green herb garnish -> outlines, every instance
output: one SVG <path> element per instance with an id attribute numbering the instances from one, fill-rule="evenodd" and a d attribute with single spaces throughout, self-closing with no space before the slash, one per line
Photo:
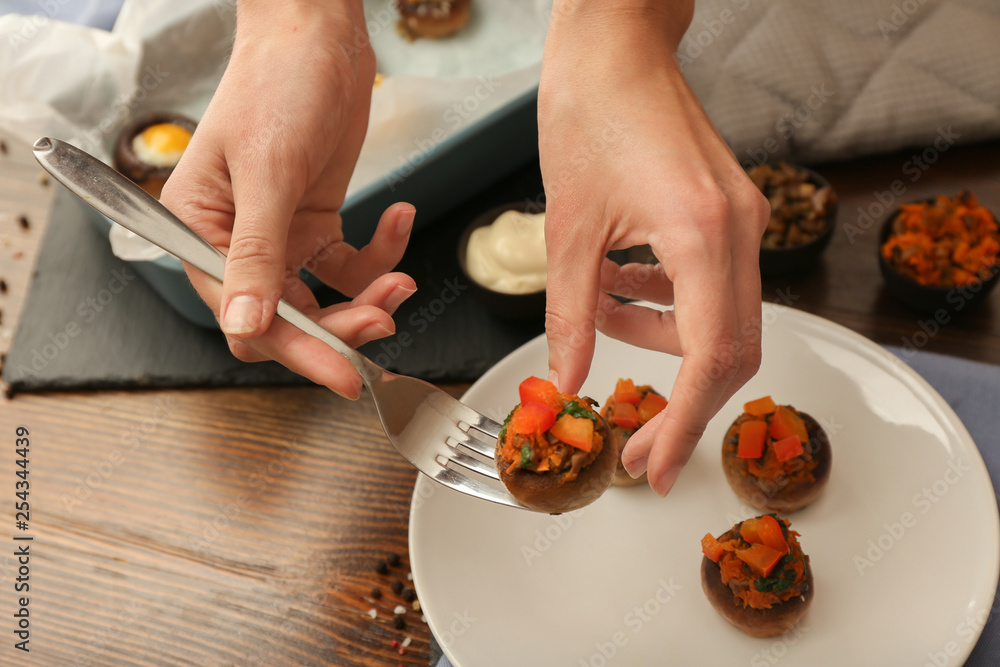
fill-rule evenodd
<path id="1" fill-rule="evenodd" d="M 594 412 L 583 406 L 576 400 L 572 400 L 566 404 L 557 416 L 557 420 L 564 415 L 569 415 L 576 418 L 586 418 L 596 422 L 597 416 Z"/>
<path id="2" fill-rule="evenodd" d="M 505 419 L 503 423 L 502 428 L 499 434 L 499 440 L 502 444 L 505 439 L 506 432 L 514 411 L 513 408 Z"/>
<path id="3" fill-rule="evenodd" d="M 790 588 L 793 582 L 786 578 L 773 577 L 775 578 L 759 578 L 755 580 L 754 585 L 756 590 L 760 592 L 781 592 Z M 793 578 L 794 580 L 794 571 Z"/>
<path id="4" fill-rule="evenodd" d="M 531 463 L 531 457 L 532 451 L 530 445 L 524 445 L 521 449 L 521 458 L 520 467 L 523 468 L 529 467 Z"/>

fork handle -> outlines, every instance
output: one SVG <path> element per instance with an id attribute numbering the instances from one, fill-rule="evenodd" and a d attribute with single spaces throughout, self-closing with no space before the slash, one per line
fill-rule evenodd
<path id="1" fill-rule="evenodd" d="M 103 162 L 82 150 L 60 140 L 42 137 L 34 143 L 33 152 L 40 165 L 82 200 L 107 217 L 164 250 L 222 282 L 224 274 L 226 256 L 202 238 L 144 190 Z M 384 371 L 282 298 L 277 305 L 277 314 L 298 329 L 323 341 L 346 358 L 359 372 L 367 385 L 381 376 Z"/>

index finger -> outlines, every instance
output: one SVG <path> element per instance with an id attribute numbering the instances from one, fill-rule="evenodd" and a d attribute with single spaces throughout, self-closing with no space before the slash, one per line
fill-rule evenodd
<path id="1" fill-rule="evenodd" d="M 587 376 L 593 356 L 596 337 L 595 328 L 604 246 L 601 240 L 575 230 L 597 228 L 599 221 L 594 220 L 594 225 L 587 225 L 588 220 L 572 219 L 573 214 L 561 209 L 553 208 L 546 216 L 547 281 L 546 288 L 546 317 L 545 326 L 549 349 L 549 361 L 550 377 L 563 392 L 574 393 L 579 390 Z"/>

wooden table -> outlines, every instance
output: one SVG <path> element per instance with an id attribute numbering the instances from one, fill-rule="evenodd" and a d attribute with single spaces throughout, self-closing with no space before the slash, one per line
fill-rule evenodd
<path id="1" fill-rule="evenodd" d="M 0 481 L 5 497 L 0 514 L 0 619 L 0 664 L 65 665 L 368 665 L 427 664 L 429 633 L 418 612 L 389 590 L 393 580 L 409 587 L 407 543 L 409 500 L 416 473 L 386 443 L 369 398 L 352 403 L 319 388 L 239 389 L 37 394 L 0 399 Z M 925 337 L 926 321 L 897 305 L 884 293 L 875 258 L 877 222 L 851 241 L 843 229 L 887 193 L 900 201 L 970 188 L 996 210 L 1000 208 L 1000 142 L 971 147 L 952 147 L 938 154 L 934 165 L 912 183 L 912 152 L 820 167 L 841 195 L 840 228 L 818 268 L 800 276 L 764 281 L 763 298 L 817 313 L 881 342 L 900 345 L 923 343 L 922 349 L 1000 363 L 999 294 Z M 0 275 L 9 285 L 1 300 L 0 345 L 7 345 L 25 289 L 53 188 L 41 185 L 26 146 L 7 140 L 8 154 L 0 155 Z M 12 545 L 30 544 L 29 655 L 13 649 L 18 567 Z M 14 530 L 15 428 L 29 428 L 29 530 Z M 403 630 L 392 626 L 395 605 L 408 605 Z M 401 562 L 381 575 L 375 568 L 394 554 Z M 390 643 L 407 637 L 413 641 L 402 657 Z M 21 230 L 16 217 L 27 212 L 32 228 Z M 896 180 L 905 181 L 905 194 L 891 195 Z M 466 387 L 450 384 L 445 388 L 458 396 Z"/>

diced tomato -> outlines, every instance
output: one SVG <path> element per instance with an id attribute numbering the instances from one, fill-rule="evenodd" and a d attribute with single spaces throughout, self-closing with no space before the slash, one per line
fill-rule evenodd
<path id="1" fill-rule="evenodd" d="M 667 399 L 650 390 L 642 400 L 638 407 L 638 419 L 640 424 L 644 424 L 666 407 L 668 402 Z"/>
<path id="2" fill-rule="evenodd" d="M 724 549 L 722 545 L 711 533 L 707 533 L 701 540 L 702 550 L 704 555 L 714 562 L 718 562 L 721 556 L 724 552 Z"/>
<path id="3" fill-rule="evenodd" d="M 765 421 L 752 420 L 744 422 L 740 428 L 737 452 L 737 457 L 743 458 L 754 459 L 758 458 L 763 455 L 768 425 Z"/>
<path id="4" fill-rule="evenodd" d="M 614 395 L 616 403 L 628 403 L 634 405 L 638 405 L 641 399 L 640 395 L 632 379 L 619 379 L 616 384 Z"/>
<path id="5" fill-rule="evenodd" d="M 557 438 L 567 444 L 586 452 L 590 452 L 593 446 L 594 428 L 594 422 L 587 418 L 579 418 L 566 414 L 559 418 L 550 429 L 550 433 Z"/>
<path id="6" fill-rule="evenodd" d="M 737 557 L 748 565 L 756 572 L 766 578 L 784 555 L 779 551 L 763 544 L 753 544 L 747 549 L 739 550 L 735 552 Z"/>
<path id="7" fill-rule="evenodd" d="M 514 433 L 527 435 L 529 434 L 542 433 L 548 430 L 554 425 L 557 413 L 550 406 L 536 402 L 528 402 L 520 405 L 515 411 L 509 424 L 509 430 Z"/>
<path id="8" fill-rule="evenodd" d="M 778 551 L 783 555 L 788 553 L 789 549 L 788 545 L 777 519 L 770 515 L 763 515 L 757 519 L 756 526 L 757 533 L 762 544 Z"/>
<path id="9" fill-rule="evenodd" d="M 624 428 L 635 429 L 639 428 L 639 419 L 636 406 L 629 403 L 616 403 L 612 416 L 610 421 L 616 425 Z"/>
<path id="10" fill-rule="evenodd" d="M 803 451 L 802 444 L 797 436 L 794 435 L 774 442 L 773 445 L 776 457 L 782 463 L 802 455 Z"/>
<path id="11" fill-rule="evenodd" d="M 521 382 L 519 386 L 519 391 L 520 401 L 522 404 L 534 402 L 541 403 L 547 405 L 558 412 L 562 410 L 563 403 L 558 390 L 554 384 L 547 380 L 532 376 Z"/>
<path id="12" fill-rule="evenodd" d="M 740 530 L 741 537 L 746 541 L 752 544 L 762 543 L 758 529 L 758 520 L 754 518 L 743 520 Z"/>
<path id="13" fill-rule="evenodd" d="M 775 411 L 776 405 L 770 396 L 767 396 L 745 403 L 744 407 L 744 411 L 749 414 L 755 416 L 764 416 Z"/>
<path id="14" fill-rule="evenodd" d="M 808 435 L 807 430 L 803 421 L 794 411 L 784 406 L 778 406 L 775 411 L 770 420 L 770 434 L 773 440 L 777 441 L 794 435 L 800 439 L 800 442 L 804 443 L 808 441 Z"/>

